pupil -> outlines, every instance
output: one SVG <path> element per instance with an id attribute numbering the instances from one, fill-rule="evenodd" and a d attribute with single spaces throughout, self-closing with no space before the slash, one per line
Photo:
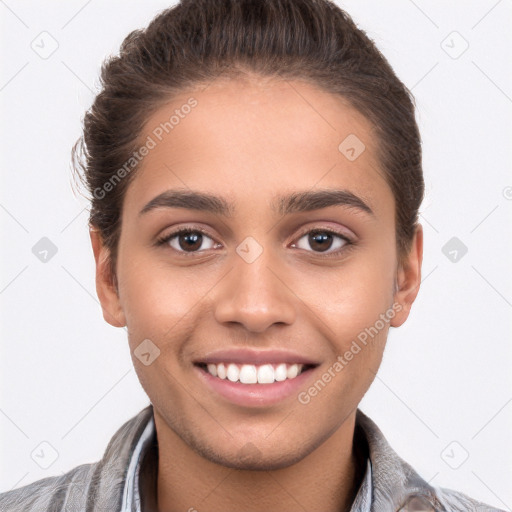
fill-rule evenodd
<path id="1" fill-rule="evenodd" d="M 309 237 L 310 246 L 314 249 L 319 249 L 320 251 L 324 251 L 330 248 L 332 244 L 332 235 L 328 233 L 318 233 L 314 234 L 310 234 Z"/>
<path id="2" fill-rule="evenodd" d="M 180 236 L 179 239 L 180 248 L 184 250 L 197 249 L 201 246 L 202 238 L 202 234 L 198 233 L 187 233 Z M 187 243 L 181 243 L 185 239 Z"/>

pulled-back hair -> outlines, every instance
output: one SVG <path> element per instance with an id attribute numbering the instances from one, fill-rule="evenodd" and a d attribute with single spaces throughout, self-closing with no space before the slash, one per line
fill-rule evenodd
<path id="1" fill-rule="evenodd" d="M 149 116 L 178 94 L 220 78 L 242 78 L 252 75 L 273 78 L 304 80 L 325 91 L 341 96 L 370 121 L 374 131 L 380 168 L 394 194 L 395 202 L 397 253 L 402 258 L 410 249 L 424 192 L 420 135 L 415 118 L 414 99 L 375 45 L 344 11 L 328 0 L 183 0 L 157 15 L 146 28 L 132 31 L 121 44 L 119 55 L 108 57 L 102 65 L 100 81 L 101 89 L 83 120 L 83 134 L 74 145 L 72 153 L 74 170 L 90 192 L 90 226 L 97 229 L 110 252 L 110 268 L 113 280 L 117 284 L 115 273 L 117 249 L 120 234 L 122 205 L 126 190 L 137 170 L 137 165 L 106 191 L 105 184 L 112 182 L 140 144 L 140 134 Z"/>

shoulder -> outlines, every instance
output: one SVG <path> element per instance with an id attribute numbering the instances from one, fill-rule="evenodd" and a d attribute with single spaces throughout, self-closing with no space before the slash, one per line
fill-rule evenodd
<path id="1" fill-rule="evenodd" d="M 153 413 L 151 404 L 124 423 L 117 431 L 109 442 L 102 459 L 93 463 L 79 465 L 60 476 L 48 477 L 19 488 L 0 494 L 0 512 L 51 512 L 59 510 L 90 510 L 89 505 L 106 510 L 115 510 L 119 509 L 123 495 L 125 483 L 130 461 L 142 432 L 146 429 Z"/>
<path id="2" fill-rule="evenodd" d="M 461 492 L 445 488 L 435 488 L 435 494 L 437 499 L 446 511 L 452 512 L 504 512 L 504 509 L 499 509 L 483 503 L 472 498 Z"/>
<path id="3" fill-rule="evenodd" d="M 47 510 L 59 510 L 64 503 L 79 506 L 85 506 L 88 487 L 98 463 L 79 465 L 61 476 L 47 477 L 16 489 L 0 494 L 0 512 L 43 512 Z"/>
<path id="4" fill-rule="evenodd" d="M 414 511 L 437 512 L 505 512 L 502 510 L 482 503 L 460 492 L 445 488 L 432 486 L 421 477 L 416 470 L 396 453 L 387 441 L 383 433 L 372 419 L 358 408 L 356 418 L 356 427 L 361 428 L 367 443 L 372 475 L 372 501 L 371 512 L 391 511 L 408 512 Z"/>

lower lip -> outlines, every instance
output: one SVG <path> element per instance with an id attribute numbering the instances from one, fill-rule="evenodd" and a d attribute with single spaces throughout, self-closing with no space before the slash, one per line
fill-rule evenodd
<path id="1" fill-rule="evenodd" d="M 259 407 L 269 406 L 280 402 L 293 395 L 297 396 L 301 388 L 304 388 L 306 382 L 311 376 L 315 368 L 311 368 L 303 372 L 294 378 L 268 384 L 243 384 L 239 382 L 232 382 L 227 379 L 221 379 L 212 375 L 198 366 L 194 366 L 194 370 L 198 373 L 199 378 L 209 387 L 214 391 L 232 403 L 237 405 L 249 407 Z"/>

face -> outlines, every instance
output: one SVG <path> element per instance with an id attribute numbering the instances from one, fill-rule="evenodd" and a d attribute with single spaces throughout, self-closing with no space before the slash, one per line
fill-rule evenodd
<path id="1" fill-rule="evenodd" d="M 187 92 L 152 114 L 139 140 L 154 140 L 124 198 L 117 265 L 118 295 L 101 275 L 103 248 L 96 235 L 91 233 L 98 269 L 97 288 L 106 318 L 112 325 L 127 326 L 133 362 L 140 380 L 153 405 L 159 435 L 175 436 L 203 458 L 231 467 L 269 469 L 283 467 L 303 459 L 354 417 L 356 408 L 371 383 L 380 364 L 389 327 L 403 324 L 418 290 L 421 263 L 421 229 L 417 233 L 409 257 L 399 266 L 396 249 L 395 203 L 376 156 L 376 141 L 370 123 L 341 99 L 300 81 L 232 81 L 213 82 L 206 89 Z M 171 131 L 160 128 L 179 109 Z"/>

